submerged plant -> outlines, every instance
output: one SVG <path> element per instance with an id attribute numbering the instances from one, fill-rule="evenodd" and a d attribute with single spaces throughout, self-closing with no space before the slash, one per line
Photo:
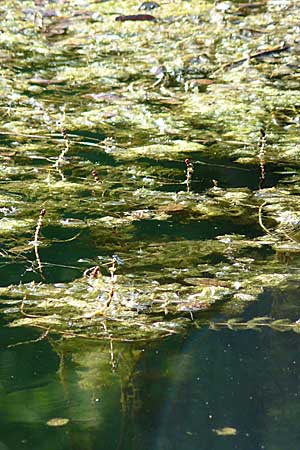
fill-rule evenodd
<path id="1" fill-rule="evenodd" d="M 289 331 L 293 331 L 296 333 L 300 333 L 300 319 L 294 322 L 288 319 L 274 319 L 271 317 L 266 316 L 264 317 L 255 317 L 245 322 L 243 320 L 236 318 L 231 318 L 224 322 L 210 322 L 209 325 L 212 330 L 219 330 L 223 328 L 227 328 L 234 331 L 247 329 L 250 330 L 260 330 L 264 328 L 270 328 L 276 331 L 284 332 Z"/>

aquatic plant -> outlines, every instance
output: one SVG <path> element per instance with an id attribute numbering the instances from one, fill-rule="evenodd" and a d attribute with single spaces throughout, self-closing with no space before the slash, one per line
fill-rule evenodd
<path id="1" fill-rule="evenodd" d="M 35 231 L 33 243 L 36 259 L 37 264 L 39 272 L 42 274 L 42 266 L 38 250 L 39 242 L 39 237 L 41 229 L 43 225 L 43 220 L 46 213 L 46 210 L 43 208 L 41 211 L 39 216 L 38 219 Z"/>
<path id="2" fill-rule="evenodd" d="M 10 1 L 0 6 L 2 27 L 0 56 L 3 62 L 0 90 L 2 102 L 1 135 L 0 212 L 2 285 L 0 295 L 8 325 L 40 326 L 44 333 L 112 340 L 154 339 L 186 330 L 190 326 L 213 322 L 216 314 L 236 318 L 267 289 L 284 289 L 298 280 L 299 238 L 299 109 L 300 99 L 297 72 L 299 57 L 296 44 L 298 9 L 294 1 L 268 3 L 251 9 L 231 2 L 225 9 L 208 1 L 192 1 L 179 4 L 164 3 L 151 14 L 140 14 L 131 2 L 104 3 L 91 1 L 85 7 L 66 1 L 52 5 Z M 37 208 L 43 208 L 37 221 Z"/>
<path id="3" fill-rule="evenodd" d="M 185 160 L 186 168 L 186 178 L 185 182 L 187 187 L 187 192 L 190 193 L 191 187 L 191 183 L 192 177 L 194 170 L 193 164 L 191 163 L 190 159 L 186 158 Z"/>

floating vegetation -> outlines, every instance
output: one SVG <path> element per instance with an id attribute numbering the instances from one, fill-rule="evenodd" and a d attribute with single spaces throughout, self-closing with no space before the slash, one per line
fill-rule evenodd
<path id="1" fill-rule="evenodd" d="M 69 423 L 70 420 L 66 418 L 52 418 L 47 421 L 47 425 L 53 427 L 59 427 L 64 426 Z"/>
<path id="2" fill-rule="evenodd" d="M 299 82 L 298 8 L 295 1 L 244 4 L 192 0 L 178 3 L 89 2 L 84 6 L 67 1 L 52 4 L 10 1 L 0 6 L 2 22 L 0 57 L 3 63 L 0 91 L 2 114 L 0 122 L 1 154 L 0 190 L 1 302 L 8 324 L 12 326 L 35 326 L 43 329 L 42 333 L 122 341 L 157 339 L 205 323 L 215 327 L 258 329 L 265 326 L 282 331 L 289 329 L 297 332 L 298 322 L 285 317 L 236 321 L 251 302 L 256 301 L 265 289 L 286 289 L 299 280 L 299 228 L 300 220 L 299 123 L 300 103 Z M 213 320 L 222 313 L 224 321 Z"/>
<path id="3" fill-rule="evenodd" d="M 237 434 L 237 429 L 232 427 L 222 427 L 224 428 L 217 429 L 213 429 L 213 432 L 217 434 L 219 436 L 233 436 Z"/>

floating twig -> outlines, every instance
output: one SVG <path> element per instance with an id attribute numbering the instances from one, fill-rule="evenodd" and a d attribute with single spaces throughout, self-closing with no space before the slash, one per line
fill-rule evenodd
<path id="1" fill-rule="evenodd" d="M 124 15 L 118 16 L 114 19 L 117 21 L 123 22 L 126 21 L 154 21 L 158 20 L 152 15 L 148 14 L 136 14 L 134 15 Z"/>
<path id="2" fill-rule="evenodd" d="M 56 243 L 63 243 L 70 242 L 74 240 L 83 233 L 81 232 L 83 231 L 80 231 L 70 238 L 64 239 L 60 240 L 62 239 L 55 239 L 51 242 Z"/>
<path id="3" fill-rule="evenodd" d="M 259 224 L 264 231 L 269 235 L 273 235 L 274 238 L 274 232 L 273 232 L 266 227 L 263 223 L 262 218 L 262 213 L 263 207 L 269 202 L 265 201 L 259 206 L 258 215 L 258 220 Z M 284 229 L 279 229 L 281 230 L 277 230 L 278 235 L 280 234 L 284 235 L 287 239 L 296 244 L 298 244 L 298 241 L 297 241 L 290 236 Z"/>
<path id="4" fill-rule="evenodd" d="M 260 57 L 269 56 L 275 53 L 286 51 L 290 49 L 290 46 L 284 43 L 284 44 L 277 46 L 272 47 L 265 50 L 262 50 L 255 53 L 249 55 L 249 56 L 239 59 L 233 61 L 225 64 L 215 71 L 214 73 L 216 73 L 222 70 L 228 69 L 241 64 L 249 60 L 258 58 Z"/>
<path id="5" fill-rule="evenodd" d="M 29 344 L 36 343 L 43 340 L 48 337 L 49 331 L 50 333 L 50 328 L 47 328 L 40 336 L 35 339 L 28 340 L 23 342 L 20 342 L 13 344 L 8 345 L 7 348 L 13 348 L 18 346 L 23 345 Z"/>
<path id="6" fill-rule="evenodd" d="M 268 234 L 272 234 L 270 230 L 264 226 L 262 219 L 262 212 L 263 208 L 267 203 L 268 202 L 264 202 L 259 206 L 258 215 L 258 220 L 259 224 L 264 231 Z"/>

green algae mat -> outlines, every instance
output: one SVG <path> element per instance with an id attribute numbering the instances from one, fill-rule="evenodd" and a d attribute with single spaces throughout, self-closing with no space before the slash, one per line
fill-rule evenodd
<path id="1" fill-rule="evenodd" d="M 286 317 L 254 317 L 244 322 L 238 319 L 251 302 L 259 301 L 263 290 L 277 288 L 288 303 L 290 287 L 299 287 L 300 256 L 299 81 L 300 51 L 298 1 L 174 1 L 155 2 L 83 1 L 8 1 L 0 5 L 1 22 L 0 47 L 1 70 L 0 87 L 1 109 L 0 134 L 0 240 L 1 308 L 8 326 L 32 326 L 41 328 L 41 337 L 51 333 L 95 339 L 136 340 L 155 339 L 201 325 L 257 328 L 265 326 L 298 332 L 300 325 Z"/>

